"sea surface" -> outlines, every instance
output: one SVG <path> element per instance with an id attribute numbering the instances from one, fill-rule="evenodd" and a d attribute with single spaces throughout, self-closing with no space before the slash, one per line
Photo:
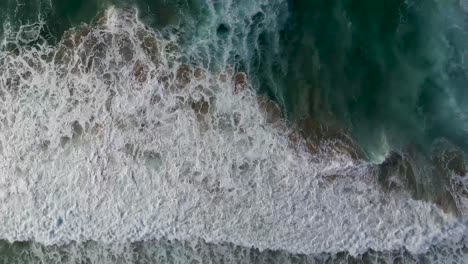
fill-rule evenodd
<path id="1" fill-rule="evenodd" d="M 468 143 L 468 0 L 59 0 L 0 0 L 0 199 L 0 263 L 468 263 L 468 181 L 466 161 Z"/>

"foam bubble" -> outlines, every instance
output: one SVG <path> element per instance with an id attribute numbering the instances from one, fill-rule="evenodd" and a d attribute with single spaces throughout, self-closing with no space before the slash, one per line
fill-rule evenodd
<path id="1" fill-rule="evenodd" d="M 447 240 L 457 242 L 466 234 L 466 225 L 454 217 L 445 214 L 433 204 L 413 200 L 403 193 L 383 193 L 374 181 L 373 168 L 342 153 L 329 151 L 310 154 L 305 148 L 292 146 L 288 140 L 289 130 L 282 125 L 269 123 L 263 114 L 252 88 L 235 92 L 231 70 L 215 72 L 180 63 L 182 56 L 175 37 L 165 38 L 147 28 L 137 20 L 135 10 L 110 9 L 93 27 L 84 25 L 67 33 L 57 47 L 44 45 L 21 48 L 16 55 L 4 51 L 0 58 L 0 191 L 0 237 L 12 241 L 32 240 L 48 245 L 89 241 L 117 244 L 166 238 L 191 241 L 200 237 L 210 243 L 227 242 L 260 249 L 280 249 L 296 253 L 309 253 L 349 251 L 352 255 L 362 253 L 370 248 L 383 251 L 405 247 L 412 253 L 426 252 L 431 246 Z"/>

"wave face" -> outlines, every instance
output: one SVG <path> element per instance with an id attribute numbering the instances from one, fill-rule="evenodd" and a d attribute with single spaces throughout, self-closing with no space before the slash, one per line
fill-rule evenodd
<path id="1" fill-rule="evenodd" d="M 109 7 L 90 24 L 77 25 L 66 31 L 60 41 L 53 41 L 53 32 L 40 20 L 6 34 L 0 62 L 0 237 L 8 241 L 27 241 L 31 242 L 0 245 L 0 254 L 13 263 L 35 262 L 102 263 L 154 262 L 158 263 L 217 262 L 236 263 L 306 263 L 362 261 L 412 262 L 427 261 L 462 261 L 466 256 L 466 222 L 464 218 L 448 214 L 432 203 L 414 200 L 404 191 L 384 192 L 375 179 L 375 167 L 340 150 L 340 140 L 325 141 L 316 147 L 321 151 L 311 152 L 304 139 L 290 140 L 294 131 L 286 121 L 269 113 L 257 91 L 264 75 L 263 58 L 281 54 L 279 28 L 285 25 L 290 10 L 286 2 L 243 1 L 242 8 L 234 9 L 234 3 L 223 4 L 199 3 L 201 7 L 185 20 L 164 20 L 170 26 L 161 30 L 154 30 L 143 24 L 148 14 L 137 15 L 137 9 Z M 278 49 L 271 48 L 267 54 L 262 52 L 266 40 L 278 43 Z M 193 21 L 200 14 L 208 14 L 206 20 Z M 180 13 L 192 2 L 181 3 Z M 255 40 L 256 49 L 249 46 L 249 40 Z"/>

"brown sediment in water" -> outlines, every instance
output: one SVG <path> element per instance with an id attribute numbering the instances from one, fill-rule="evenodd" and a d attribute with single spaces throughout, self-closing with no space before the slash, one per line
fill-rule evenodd
<path id="1" fill-rule="evenodd" d="M 463 152 L 452 146 L 439 146 L 434 149 L 431 157 L 427 157 L 420 151 L 413 147 L 409 147 L 401 153 L 391 152 L 383 162 L 376 166 L 377 170 L 377 180 L 385 192 L 408 192 L 415 199 L 430 202 L 435 204 L 447 213 L 458 216 L 467 214 L 466 209 L 460 206 L 460 200 L 468 198 L 465 188 L 459 181 L 459 177 L 464 177 L 466 174 L 465 160 L 463 156 Z"/>

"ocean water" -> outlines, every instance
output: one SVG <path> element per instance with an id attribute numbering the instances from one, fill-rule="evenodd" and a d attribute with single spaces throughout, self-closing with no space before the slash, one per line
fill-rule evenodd
<path id="1" fill-rule="evenodd" d="M 464 263 L 468 261 L 467 239 L 468 189 L 464 156 L 467 146 L 465 109 L 468 3 L 464 1 L 414 1 L 228 0 L 222 1 L 192 0 L 154 1 L 18 0 L 0 2 L 0 178 L 0 260 L 4 263 Z"/>

